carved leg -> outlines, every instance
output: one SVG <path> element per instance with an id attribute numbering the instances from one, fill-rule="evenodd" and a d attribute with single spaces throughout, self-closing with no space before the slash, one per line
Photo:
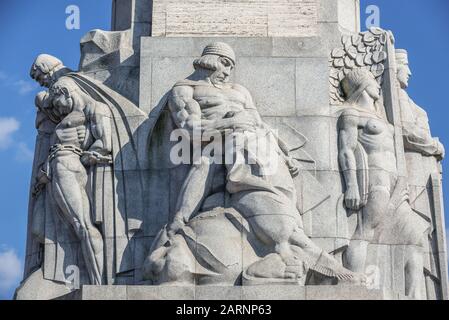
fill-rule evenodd
<path id="1" fill-rule="evenodd" d="M 406 254 L 405 277 L 405 292 L 406 296 L 414 299 L 419 300 L 423 299 L 421 291 L 421 285 L 424 281 L 423 264 L 423 249 L 419 247 L 415 246 L 407 246 Z"/>
<path id="2" fill-rule="evenodd" d="M 345 251 L 343 255 L 343 262 L 345 267 L 354 272 L 358 272 L 363 273 L 365 270 L 365 266 L 367 255 L 367 250 L 369 243 L 368 241 L 360 240 L 351 240 L 349 246 Z"/>
<path id="3" fill-rule="evenodd" d="M 69 170 L 61 163 L 56 163 L 53 173 L 53 188 L 54 192 L 53 196 L 59 208 L 63 218 L 71 225 L 80 241 L 83 254 L 90 278 L 92 284 L 102 284 L 103 257 L 103 242 L 101 234 L 92 223 L 90 215 L 90 204 L 85 189 L 87 178 L 84 167 L 80 164 L 80 170 L 75 171 Z"/>
<path id="4" fill-rule="evenodd" d="M 201 157 L 201 163 L 193 165 L 179 193 L 176 209 L 175 220 L 180 220 L 186 224 L 194 213 L 199 210 L 204 199 L 210 190 L 215 170 L 215 166 L 210 158 L 206 157 Z"/>
<path id="5" fill-rule="evenodd" d="M 354 272 L 361 273 L 365 273 L 365 268 L 367 256 L 368 246 L 374 237 L 375 229 L 387 215 L 388 211 L 388 205 L 391 197 L 390 192 L 387 188 L 380 186 L 372 187 L 367 204 L 359 215 L 359 219 L 356 231 L 350 243 L 343 256 L 344 266 Z"/>

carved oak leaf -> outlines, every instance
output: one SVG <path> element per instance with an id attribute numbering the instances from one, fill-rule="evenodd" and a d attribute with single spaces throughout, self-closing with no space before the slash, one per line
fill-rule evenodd
<path id="1" fill-rule="evenodd" d="M 355 65 L 354 59 L 353 61 L 350 56 L 346 56 L 344 60 L 345 67 L 349 69 L 353 69 Z"/>
<path id="2" fill-rule="evenodd" d="M 382 29 L 377 27 L 372 27 L 368 30 L 374 35 L 381 35 L 385 33 L 386 32 Z"/>
<path id="3" fill-rule="evenodd" d="M 371 53 L 367 53 L 364 58 L 364 64 L 367 65 L 372 65 L 373 63 L 373 59 L 372 61 L 373 55 Z"/>
<path id="4" fill-rule="evenodd" d="M 356 48 L 354 47 L 352 47 L 348 49 L 347 52 L 348 56 L 352 59 L 356 59 L 357 55 L 357 53 L 358 53 Z"/>
<path id="5" fill-rule="evenodd" d="M 376 78 L 382 76 L 385 70 L 385 68 L 383 64 L 374 64 L 376 65 L 372 65 L 370 70 Z"/>
<path id="6" fill-rule="evenodd" d="M 333 63 L 333 66 L 337 68 L 341 68 L 344 67 L 345 63 L 344 65 L 344 59 L 342 58 L 337 58 L 339 59 L 335 59 Z"/>
<path id="7" fill-rule="evenodd" d="M 365 33 L 363 36 L 363 41 L 368 45 L 375 42 L 376 39 L 375 38 L 373 34 L 369 33 Z"/>
<path id="8" fill-rule="evenodd" d="M 365 55 L 361 54 L 358 54 L 356 58 L 356 65 L 359 67 L 363 67 L 364 65 L 364 61 Z"/>
<path id="9" fill-rule="evenodd" d="M 382 62 L 387 59 L 387 53 L 383 51 L 377 51 L 379 52 L 374 52 L 372 56 L 372 60 L 377 64 Z"/>
<path id="10" fill-rule="evenodd" d="M 345 55 L 345 51 L 341 48 L 336 48 L 332 51 L 331 56 L 333 58 L 343 58 Z"/>
<path id="11" fill-rule="evenodd" d="M 352 38 L 352 42 L 353 46 L 357 47 L 361 42 L 362 41 L 362 37 L 361 37 L 358 35 L 353 35 Z"/>

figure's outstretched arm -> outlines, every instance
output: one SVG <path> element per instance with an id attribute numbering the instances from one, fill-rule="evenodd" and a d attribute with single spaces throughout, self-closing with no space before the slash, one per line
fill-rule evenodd
<path id="1" fill-rule="evenodd" d="M 348 111 L 343 113 L 340 119 L 339 128 L 339 163 L 343 173 L 346 185 L 345 202 L 347 208 L 353 210 L 358 210 L 361 204 L 361 200 L 357 178 L 357 167 L 355 153 L 358 141 L 358 126 L 359 118 L 357 112 Z"/>

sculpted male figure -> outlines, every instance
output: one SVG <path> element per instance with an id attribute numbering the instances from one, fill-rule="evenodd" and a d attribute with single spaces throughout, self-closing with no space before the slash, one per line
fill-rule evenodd
<path id="1" fill-rule="evenodd" d="M 65 67 L 61 61 L 55 57 L 47 54 L 42 54 L 37 57 L 32 65 L 30 72 L 30 76 L 39 83 L 43 87 L 49 88 L 61 77 L 73 71 L 66 67 Z"/>
<path id="2" fill-rule="evenodd" d="M 400 85 L 399 96 L 405 156 L 408 176 L 408 185 L 411 205 L 414 210 L 430 228 L 429 229 L 428 241 L 425 242 L 426 250 L 429 254 L 425 260 L 426 278 L 427 292 L 439 292 L 441 274 L 440 269 L 435 262 L 435 257 L 436 247 L 441 247 L 445 245 L 438 242 L 438 238 L 434 236 L 433 231 L 438 225 L 438 220 L 444 212 L 435 212 L 436 208 L 433 207 L 432 203 L 441 196 L 438 190 L 441 188 L 435 189 L 433 184 L 437 183 L 441 185 L 441 167 L 440 162 L 444 157 L 445 151 L 444 147 L 437 138 L 432 137 L 428 117 L 426 111 L 417 105 L 409 96 L 407 92 L 410 77 L 412 74 L 409 67 L 408 54 L 406 50 L 396 49 L 397 79 Z"/>
<path id="3" fill-rule="evenodd" d="M 194 61 L 196 71 L 190 78 L 176 83 L 169 97 L 169 107 L 175 122 L 180 128 L 185 128 L 190 132 L 196 129 L 202 132 L 218 132 L 228 139 L 240 139 L 247 142 L 256 137 L 274 153 L 253 154 L 247 147 L 237 148 L 233 152 L 233 161 L 225 165 L 227 173 L 226 182 L 226 189 L 230 196 L 230 205 L 247 219 L 257 237 L 268 247 L 273 247 L 273 252 L 252 265 L 244 272 L 248 277 L 265 278 L 297 279 L 303 277 L 305 269 L 311 269 L 330 277 L 357 282 L 363 282 L 365 278 L 344 268 L 331 256 L 325 252 L 309 239 L 304 232 L 300 215 L 296 206 L 297 197 L 292 175 L 296 174 L 298 170 L 288 154 L 288 149 L 262 120 L 247 89 L 239 85 L 228 82 L 235 63 L 235 53 L 226 43 L 215 43 L 206 47 L 201 58 Z M 210 187 L 209 182 L 215 166 L 208 157 L 204 156 L 199 165 L 194 165 L 182 188 L 174 221 L 168 228 L 171 237 L 182 230 L 209 191 Z M 266 167 L 276 163 L 277 168 L 276 172 L 269 172 Z M 245 161 L 234 161 L 239 157 L 244 157 Z M 272 268 L 283 263 L 284 267 Z"/>
<path id="4" fill-rule="evenodd" d="M 409 67 L 408 54 L 406 50 L 400 49 L 396 49 L 397 73 L 397 78 L 401 88 L 399 91 L 399 99 L 400 103 L 402 120 L 405 151 L 408 153 L 418 153 L 424 156 L 433 157 L 440 162 L 444 157 L 445 151 L 444 147 L 437 138 L 432 137 L 430 130 L 428 117 L 426 111 L 417 105 L 409 96 L 406 90 L 409 85 L 409 79 L 412 74 Z M 409 156 L 407 161 L 412 161 Z"/>
<path id="5" fill-rule="evenodd" d="M 423 278 L 423 254 L 422 249 L 425 230 L 414 220 L 415 216 L 411 209 L 407 196 L 406 183 L 398 177 L 396 162 L 393 127 L 383 117 L 382 106 L 379 102 L 380 96 L 380 88 L 374 77 L 369 71 L 362 69 L 355 69 L 349 73 L 342 82 L 342 88 L 346 96 L 346 105 L 339 122 L 339 160 L 346 184 L 345 203 L 347 208 L 356 212 L 360 211 L 357 229 L 345 253 L 345 265 L 351 270 L 360 272 L 364 271 L 367 254 L 368 243 L 383 243 L 406 245 L 408 251 L 405 271 L 406 281 L 406 294 L 416 298 L 420 298 L 420 288 Z"/>
<path id="6" fill-rule="evenodd" d="M 46 167 L 42 172 L 48 177 L 47 181 L 41 178 L 40 183 L 50 183 L 51 193 L 62 219 L 71 226 L 81 244 L 81 248 L 91 284 L 102 284 L 103 264 L 103 240 L 101 234 L 94 225 L 92 221 L 90 200 L 87 191 L 87 172 L 85 167 L 99 163 L 110 163 L 111 141 L 111 130 L 109 110 L 106 106 L 94 100 L 86 94 L 70 79 L 62 78 L 51 86 L 50 93 L 54 111 L 60 118 L 55 130 L 55 140 L 51 148 Z M 35 189 L 40 189 L 39 184 Z"/>

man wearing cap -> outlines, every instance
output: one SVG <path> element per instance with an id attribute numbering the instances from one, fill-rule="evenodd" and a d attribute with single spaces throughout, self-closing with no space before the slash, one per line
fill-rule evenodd
<path id="1" fill-rule="evenodd" d="M 203 134 L 216 132 L 224 137 L 224 158 L 228 152 L 233 154 L 230 164 L 225 158 L 225 165 L 218 164 L 208 155 L 202 155 L 198 164 L 193 164 L 180 192 L 177 206 L 173 221 L 168 227 L 168 237 L 172 239 L 178 234 L 189 234 L 189 220 L 200 210 L 202 202 L 212 191 L 212 182 L 217 170 L 226 170 L 224 186 L 229 196 L 227 205 L 236 209 L 250 224 L 255 235 L 268 247 L 273 247 L 273 254 L 268 254 L 259 261 L 249 266 L 245 273 L 247 277 L 294 279 L 303 277 L 305 267 L 327 276 L 358 283 L 365 282 L 365 276 L 348 271 L 330 255 L 315 244 L 304 232 L 300 213 L 297 208 L 297 194 L 293 178 L 298 172 L 298 168 L 289 155 L 289 149 L 262 120 L 247 89 L 237 84 L 229 83 L 229 78 L 235 65 L 235 53 L 229 45 L 219 42 L 208 45 L 204 50 L 202 56 L 194 61 L 195 72 L 189 77 L 175 84 L 168 98 L 168 106 L 175 124 L 181 129 L 185 129 L 195 138 L 194 130 L 198 130 Z M 243 144 L 234 148 L 234 144 L 228 144 L 229 138 L 238 143 L 243 140 Z M 256 151 L 246 146 L 256 139 Z M 284 267 L 273 268 L 280 260 Z"/>

